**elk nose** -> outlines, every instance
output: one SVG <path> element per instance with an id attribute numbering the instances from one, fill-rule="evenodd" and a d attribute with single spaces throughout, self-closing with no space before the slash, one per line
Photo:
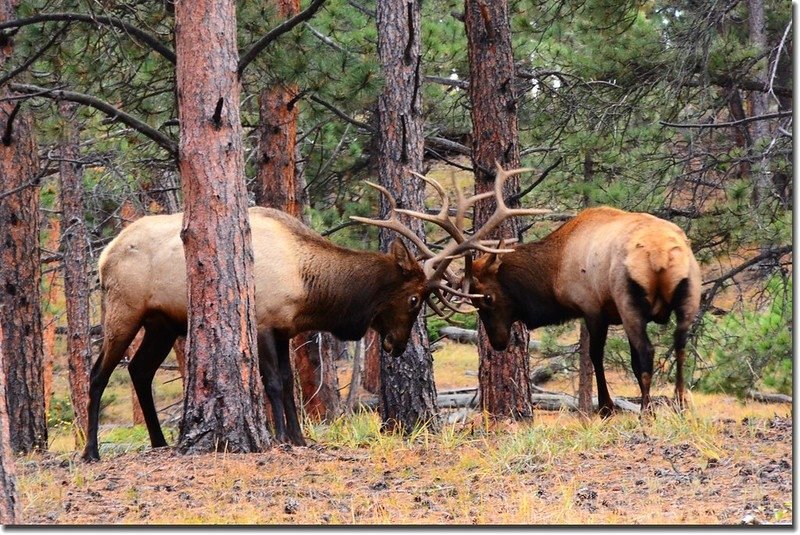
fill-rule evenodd
<path id="1" fill-rule="evenodd" d="M 392 354 L 394 347 L 394 340 L 392 334 L 387 334 L 384 338 L 382 342 L 382 346 L 385 352 Z"/>

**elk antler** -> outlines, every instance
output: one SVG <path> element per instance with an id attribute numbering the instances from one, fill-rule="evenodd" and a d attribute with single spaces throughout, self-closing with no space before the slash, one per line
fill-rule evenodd
<path id="1" fill-rule="evenodd" d="M 395 199 L 387 189 L 371 182 L 365 182 L 383 194 L 391 205 L 388 219 L 372 219 L 351 215 L 352 220 L 393 230 L 413 242 L 425 258 L 423 265 L 428 288 L 451 313 L 473 311 L 458 306 L 458 301 L 482 296 L 469 293 L 468 282 L 472 259 L 468 252 L 474 250 L 498 254 L 511 252 L 513 249 L 505 249 L 503 240 L 494 248 L 495 241 L 482 239 L 510 217 L 549 214 L 549 209 L 520 209 L 507 207 L 503 194 L 503 186 L 509 177 L 525 172 L 531 169 L 517 169 L 506 171 L 497 162 L 497 173 L 493 191 L 481 193 L 466 198 L 452 176 L 457 198 L 455 221 L 450 219 L 450 202 L 447 194 L 440 184 L 434 180 L 414 172 L 411 173 L 433 187 L 440 198 L 442 206 L 436 215 L 423 212 L 398 208 Z M 420 237 L 398 219 L 397 214 L 402 214 L 435 224 L 447 232 L 453 240 L 437 253 L 433 253 Z M 467 236 L 464 229 L 464 222 L 468 209 L 479 201 L 495 196 L 497 208 L 487 221 L 471 235 Z M 456 289 L 456 276 L 449 268 L 451 261 L 465 255 L 465 286 L 462 290 Z M 439 314 L 444 315 L 431 296 L 428 300 L 430 307 Z M 444 293 L 454 296 L 455 303 L 446 299 Z"/>

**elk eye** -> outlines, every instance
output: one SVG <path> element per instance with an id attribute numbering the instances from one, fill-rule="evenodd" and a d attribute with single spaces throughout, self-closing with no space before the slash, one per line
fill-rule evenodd
<path id="1" fill-rule="evenodd" d="M 415 308 L 419 303 L 419 297 L 416 295 L 412 295 L 409 299 L 409 304 L 411 308 Z"/>
<path id="2" fill-rule="evenodd" d="M 486 295 L 484 299 L 487 306 L 491 306 L 492 305 L 494 300 L 492 295 Z"/>

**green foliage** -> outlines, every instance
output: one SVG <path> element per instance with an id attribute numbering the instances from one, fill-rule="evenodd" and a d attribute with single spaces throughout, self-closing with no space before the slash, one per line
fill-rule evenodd
<path id="1" fill-rule="evenodd" d="M 477 329 L 477 314 L 472 314 L 468 315 L 466 314 L 456 313 L 450 320 L 450 322 L 436 315 L 428 317 L 426 324 L 427 326 L 427 331 L 429 340 L 434 341 L 441 337 L 440 331 L 442 328 L 454 323 L 465 329 Z"/>
<path id="2" fill-rule="evenodd" d="M 786 284 L 776 276 L 767 284 L 766 291 L 769 296 L 766 306 L 760 310 L 744 310 L 740 313 L 732 313 L 722 317 L 704 316 L 703 333 L 696 345 L 701 360 L 709 368 L 700 377 L 698 385 L 703 391 L 732 393 L 742 398 L 763 379 L 764 384 L 783 393 L 790 393 L 792 386 L 792 340 L 790 327 L 792 318 L 791 281 Z"/>

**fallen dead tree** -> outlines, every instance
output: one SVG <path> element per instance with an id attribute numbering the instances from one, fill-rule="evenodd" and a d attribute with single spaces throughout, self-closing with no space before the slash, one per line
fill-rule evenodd
<path id="1" fill-rule="evenodd" d="M 464 343 L 477 344 L 478 339 L 477 330 L 467 329 L 451 326 L 444 326 L 439 331 L 440 335 L 457 342 Z M 538 350 L 541 346 L 541 342 L 530 338 L 529 345 L 529 350 Z"/>
<path id="2" fill-rule="evenodd" d="M 746 398 L 756 401 L 766 403 L 785 403 L 792 404 L 792 397 L 787 395 L 776 393 L 766 393 L 754 391 L 749 391 Z"/>
<path id="3" fill-rule="evenodd" d="M 478 409 L 480 405 L 480 396 L 477 388 L 442 391 L 437 396 L 437 406 L 441 409 Z M 531 395 L 533 408 L 540 410 L 553 411 L 567 410 L 578 411 L 577 398 L 568 394 L 554 393 L 537 393 Z M 624 412 L 640 413 L 639 405 L 621 398 L 614 398 L 613 400 L 616 408 Z M 379 406 L 377 395 L 369 398 L 361 400 L 359 404 L 362 408 L 375 409 Z M 595 411 L 598 407 L 597 398 L 593 398 L 593 405 Z"/>

